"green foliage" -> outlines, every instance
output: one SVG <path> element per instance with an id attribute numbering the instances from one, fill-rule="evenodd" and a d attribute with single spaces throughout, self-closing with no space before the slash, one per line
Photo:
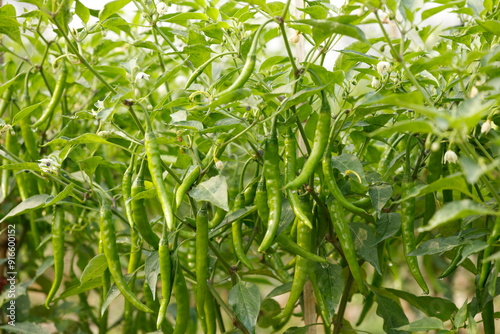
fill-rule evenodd
<path id="1" fill-rule="evenodd" d="M 325 333 L 370 332 L 377 333 L 458 332 L 495 334 L 498 330 L 500 205 L 500 70 L 500 1 L 466 1 L 350 0 L 339 6 L 324 1 L 304 2 L 303 9 L 288 1 L 104 1 L 97 10 L 78 0 L 27 0 L 0 6 L 0 278 L 1 329 L 12 333 L 309 333 L 314 328 Z"/>

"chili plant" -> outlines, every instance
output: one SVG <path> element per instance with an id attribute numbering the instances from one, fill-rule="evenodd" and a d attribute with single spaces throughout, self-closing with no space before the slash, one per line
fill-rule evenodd
<path id="1" fill-rule="evenodd" d="M 349 332 L 394 333 L 433 331 L 440 333 L 496 333 L 498 313 L 500 166 L 499 106 L 500 86 L 500 1 L 347 1 L 334 4 L 322 1 L 172 1 L 118 0 L 92 5 L 76 0 L 25 0 L 0 7 L 0 97 L 1 209 L 0 276 L 3 331 L 17 333 L 345 333 Z"/>

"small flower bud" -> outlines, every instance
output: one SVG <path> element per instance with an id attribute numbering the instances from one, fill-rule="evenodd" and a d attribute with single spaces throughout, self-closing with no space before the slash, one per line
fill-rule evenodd
<path id="1" fill-rule="evenodd" d="M 438 142 L 433 142 L 431 146 L 431 151 L 436 152 L 440 149 L 440 143 Z"/>
<path id="2" fill-rule="evenodd" d="M 473 97 L 477 96 L 477 95 L 479 92 L 476 86 L 473 86 L 470 91 L 468 95 L 469 98 L 473 98 Z"/>
<path id="3" fill-rule="evenodd" d="M 300 36 L 298 32 L 295 35 L 289 38 L 289 42 L 295 44 L 299 43 L 300 39 Z"/>
<path id="4" fill-rule="evenodd" d="M 215 162 L 215 166 L 218 170 L 222 170 L 224 166 L 224 163 L 222 161 L 218 160 Z"/>
<path id="5" fill-rule="evenodd" d="M 488 134 L 490 131 L 492 127 L 492 123 L 491 120 L 488 119 L 482 124 L 481 129 L 481 133 L 484 134 Z"/>
<path id="6" fill-rule="evenodd" d="M 444 156 L 444 162 L 447 163 L 453 163 L 453 164 L 457 163 L 458 159 L 458 158 L 457 154 L 453 151 L 451 150 L 447 150 Z"/>
<path id="7" fill-rule="evenodd" d="M 57 174 L 60 167 L 60 165 L 56 160 L 49 157 L 50 158 L 44 158 L 39 160 L 38 159 L 39 163 L 38 165 L 42 172 L 48 173 Z"/>
<path id="8" fill-rule="evenodd" d="M 157 11 L 159 15 L 163 15 L 167 13 L 168 9 L 168 8 L 167 4 L 163 2 L 159 2 L 156 6 Z"/>
<path id="9" fill-rule="evenodd" d="M 385 61 L 382 61 L 377 64 L 377 72 L 382 76 L 383 76 L 389 72 L 391 67 L 390 63 Z"/>
<path id="10" fill-rule="evenodd" d="M 137 82 L 150 80 L 149 79 L 150 77 L 151 76 L 143 72 L 138 72 L 135 78 L 136 83 Z"/>
<path id="11" fill-rule="evenodd" d="M 377 77 L 373 77 L 371 84 L 371 86 L 375 89 L 376 89 L 380 86 L 380 82 Z"/>

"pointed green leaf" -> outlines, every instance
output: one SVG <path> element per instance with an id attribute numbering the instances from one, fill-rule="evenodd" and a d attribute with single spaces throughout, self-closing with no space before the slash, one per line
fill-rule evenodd
<path id="1" fill-rule="evenodd" d="M 380 214 L 381 211 L 392 195 L 392 186 L 388 184 L 381 184 L 379 185 L 375 185 L 370 187 L 369 189 L 369 193 L 373 207 Z"/>
<path id="2" fill-rule="evenodd" d="M 103 272 L 107 269 L 108 265 L 106 258 L 103 254 L 99 254 L 92 258 L 84 269 L 81 275 L 80 280 L 81 284 L 83 284 L 98 277 L 101 277 Z"/>
<path id="3" fill-rule="evenodd" d="M 240 281 L 230 289 L 228 296 L 228 302 L 236 316 L 241 322 L 251 333 L 255 333 L 255 327 L 260 308 L 260 301 L 261 303 L 260 293 L 257 285 L 249 282 Z"/>
<path id="4" fill-rule="evenodd" d="M 417 320 L 407 325 L 402 326 L 396 329 L 400 331 L 409 331 L 413 332 L 426 331 L 434 330 L 445 329 L 444 326 L 443 322 L 439 319 L 432 317 L 427 317 L 429 318 L 425 318 Z"/>
<path id="5" fill-rule="evenodd" d="M 7 219 L 18 215 L 26 213 L 44 206 L 46 201 L 50 196 L 47 194 L 39 194 L 28 198 L 19 204 L 15 207 L 5 216 L 0 220 L 0 223 L 3 222 Z"/>
<path id="6" fill-rule="evenodd" d="M 213 177 L 206 181 L 201 183 L 196 187 L 192 189 L 189 193 L 196 201 L 206 201 L 211 203 L 216 206 L 221 208 L 226 211 L 229 211 L 228 202 L 228 189 L 226 179 L 223 175 L 220 175 Z"/>

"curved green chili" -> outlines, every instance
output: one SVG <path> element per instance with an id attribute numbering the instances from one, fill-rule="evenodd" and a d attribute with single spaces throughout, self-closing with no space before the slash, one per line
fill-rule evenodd
<path id="1" fill-rule="evenodd" d="M 147 125 L 144 142 L 146 153 L 148 160 L 148 167 L 151 175 L 152 181 L 155 187 L 162 209 L 166 222 L 166 227 L 170 232 L 174 227 L 174 217 L 167 190 L 163 181 L 160 153 L 157 141 L 148 116 L 146 114 Z"/>
<path id="2" fill-rule="evenodd" d="M 62 96 L 63 92 L 66 87 L 66 83 L 68 72 L 68 70 L 66 66 L 65 61 L 62 61 L 61 72 L 58 78 L 52 95 L 48 105 L 42 114 L 38 121 L 33 124 L 33 127 L 38 127 L 47 121 L 51 119 L 57 106 L 59 103 Z"/>
<path id="3" fill-rule="evenodd" d="M 127 300 L 135 307 L 141 311 L 146 312 L 154 312 L 148 307 L 139 301 L 136 295 L 131 291 L 126 282 L 121 269 L 119 256 L 116 241 L 116 234 L 111 210 L 106 199 L 102 198 L 103 204 L 102 202 L 100 213 L 100 235 L 103 246 L 104 253 L 108 264 L 108 268 L 117 288 L 118 288 L 126 300 Z"/>
<path id="4" fill-rule="evenodd" d="M 209 222 L 208 225 L 210 229 L 214 229 L 215 228 L 222 222 L 225 217 L 227 213 L 226 211 L 221 208 L 217 207 L 215 207 L 215 212 L 212 218 Z"/>
<path id="5" fill-rule="evenodd" d="M 263 173 L 258 183 L 255 196 L 254 203 L 257 209 L 257 213 L 260 219 L 266 227 L 269 219 L 269 211 L 267 193 L 266 182 L 265 178 Z"/>
<path id="6" fill-rule="evenodd" d="M 288 128 L 285 139 L 284 143 L 285 149 L 285 159 L 286 178 L 287 182 L 293 180 L 296 175 L 296 152 L 297 148 L 295 136 L 294 135 L 290 128 Z M 293 210 L 295 215 L 299 221 L 303 223 L 311 229 L 313 228 L 312 224 L 300 202 L 298 194 L 295 189 L 287 189 L 287 193 L 290 204 Z"/>
<path id="7" fill-rule="evenodd" d="M 278 141 L 276 134 L 275 127 L 270 137 L 266 141 L 264 157 L 264 176 L 265 174 L 269 211 L 269 217 L 265 234 L 261 244 L 257 251 L 261 252 L 265 252 L 272 244 L 280 224 L 282 205 L 280 172 L 279 165 L 280 159 Z"/>
<path id="8" fill-rule="evenodd" d="M 297 255 L 314 262 L 323 263 L 329 263 L 326 259 L 319 256 L 301 247 L 296 243 L 286 236 L 282 234 L 278 234 L 276 237 L 276 241 L 286 250 L 291 253 Z"/>
<path id="9" fill-rule="evenodd" d="M 207 281 L 208 277 L 208 245 L 209 241 L 208 232 L 208 219 L 206 209 L 206 204 L 204 201 L 196 217 L 196 267 L 195 269 L 197 286 L 196 293 L 196 309 L 203 326 L 206 330 L 205 312 L 204 307 L 208 290 Z"/>
<path id="10" fill-rule="evenodd" d="M 64 219 L 64 211 L 61 206 L 57 205 L 54 208 L 54 213 L 51 231 L 51 235 L 53 248 L 54 260 L 54 280 L 51 288 L 48 294 L 44 305 L 48 308 L 53 298 L 57 292 L 59 288 L 62 281 L 64 269 L 64 226 L 65 228 Z"/>
<path id="11" fill-rule="evenodd" d="M 187 175 L 179 186 L 176 192 L 175 197 L 175 209 L 177 210 L 180 206 L 182 202 L 185 195 L 190 188 L 196 180 L 198 180 L 201 171 L 200 166 L 195 166 Z"/>
<path id="12" fill-rule="evenodd" d="M 329 210 L 333 226 L 344 254 L 346 260 L 352 275 L 358 286 L 362 294 L 366 294 L 367 290 L 365 286 L 355 249 L 354 243 L 348 223 L 345 218 L 344 207 L 336 200 L 334 200 L 329 203 Z"/>
<path id="13" fill-rule="evenodd" d="M 150 245 L 157 250 L 159 246 L 160 239 L 156 233 L 152 229 L 150 223 L 149 223 L 145 205 L 143 199 L 134 199 L 135 196 L 145 190 L 144 179 L 144 161 L 143 161 L 137 173 L 136 177 L 133 181 L 131 188 L 131 198 L 132 196 L 131 205 L 132 215 L 134 224 L 142 238 Z"/>
<path id="14" fill-rule="evenodd" d="M 187 90 L 196 79 L 197 78 L 202 74 L 206 67 L 212 63 L 212 62 L 218 58 L 227 55 L 234 54 L 237 52 L 232 51 L 228 52 L 217 54 L 213 56 L 204 63 L 197 68 L 196 69 L 188 79 L 184 87 L 184 90 Z"/>
<path id="15" fill-rule="evenodd" d="M 257 30 L 254 35 L 252 43 L 246 59 L 244 67 L 242 69 L 240 74 L 236 80 L 227 88 L 222 92 L 216 94 L 216 98 L 228 93 L 230 93 L 242 87 L 248 80 L 252 74 L 254 70 L 258 48 L 259 40 L 260 35 L 264 27 L 269 23 L 273 21 L 273 19 L 270 19 L 262 24 Z"/>
<path id="16" fill-rule="evenodd" d="M 161 281 L 162 298 L 160 302 L 160 307 L 159 311 L 156 325 L 158 330 L 161 329 L 161 326 L 165 318 L 168 304 L 170 299 L 171 291 L 171 258 L 168 240 L 162 237 L 160 243 L 158 252 L 159 256 L 160 273 Z"/>
<path id="17" fill-rule="evenodd" d="M 410 271 L 415 280 L 422 289 L 425 294 L 429 294 L 429 289 L 423 277 L 419 267 L 418 261 L 416 256 L 408 256 L 410 252 L 414 251 L 416 247 L 415 242 L 414 228 L 415 212 L 415 198 L 409 198 L 401 203 L 401 230 L 404 254 Z M 402 186 L 402 198 L 407 198 L 410 191 L 413 187 L 413 182 L 403 181 Z"/>
<path id="18" fill-rule="evenodd" d="M 247 257 L 243 246 L 242 239 L 242 220 L 238 219 L 232 223 L 232 240 L 235 253 L 239 261 L 249 269 L 252 270 L 254 269 L 251 263 Z M 235 211 L 244 208 L 244 196 L 240 193 L 236 198 L 234 205 L 233 211 Z"/>
<path id="19" fill-rule="evenodd" d="M 462 245 L 458 249 L 455 255 L 450 263 L 440 276 L 437 278 L 441 279 L 446 277 L 453 273 L 458 267 L 459 262 L 462 258 L 462 249 L 466 246 Z"/>
<path id="20" fill-rule="evenodd" d="M 311 153 L 304 165 L 300 174 L 291 181 L 289 181 L 285 188 L 290 189 L 296 189 L 307 183 L 319 164 L 327 146 L 330 131 L 331 121 L 331 109 L 324 90 L 322 92 L 322 104 L 318 119 L 314 137 L 314 141 Z"/>

